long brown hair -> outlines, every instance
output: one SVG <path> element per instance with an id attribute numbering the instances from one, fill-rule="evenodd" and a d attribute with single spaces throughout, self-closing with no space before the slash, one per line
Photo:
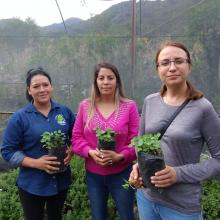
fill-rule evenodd
<path id="1" fill-rule="evenodd" d="M 115 99 L 115 103 L 116 111 L 118 111 L 120 101 L 128 101 L 129 99 L 125 96 L 123 86 L 119 73 L 118 69 L 112 64 L 105 62 L 104 62 L 96 65 L 94 69 L 93 80 L 92 88 L 91 89 L 91 93 L 89 98 L 90 104 L 89 104 L 87 124 L 87 126 L 89 122 L 94 115 L 96 102 L 100 96 L 100 92 L 97 83 L 98 74 L 99 74 L 101 68 L 103 68 L 110 69 L 114 74 L 116 78 L 116 82 Z"/>
<path id="2" fill-rule="evenodd" d="M 170 46 L 176 47 L 182 49 L 184 51 L 185 51 L 188 61 L 188 63 L 191 67 L 192 65 L 192 63 L 189 50 L 187 48 L 185 45 L 179 42 L 173 41 L 166 41 L 168 42 L 163 42 L 159 47 L 156 54 L 155 59 L 156 69 L 158 69 L 158 58 L 162 50 L 167 47 Z M 199 99 L 203 97 L 203 93 L 195 88 L 190 81 L 187 80 L 186 82 L 188 87 L 188 97 L 186 98 L 193 100 Z M 162 95 L 163 97 L 165 93 L 167 89 L 167 88 L 165 84 L 163 84 L 160 90 L 161 97 Z"/>

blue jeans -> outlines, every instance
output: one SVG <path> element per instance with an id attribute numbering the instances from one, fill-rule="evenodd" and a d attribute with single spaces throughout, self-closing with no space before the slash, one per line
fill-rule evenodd
<path id="1" fill-rule="evenodd" d="M 107 210 L 107 203 L 110 192 L 114 201 L 121 220 L 134 220 L 133 206 L 134 204 L 134 190 L 129 187 L 128 191 L 121 186 L 125 183 L 124 179 L 128 180 L 131 170 L 131 166 L 125 170 L 119 173 L 111 175 L 100 175 L 92 173 L 88 171 L 86 173 L 86 177 L 88 193 L 92 212 L 92 220 L 106 220 L 108 211 Z"/>
<path id="2" fill-rule="evenodd" d="M 203 220 L 203 218 L 202 213 L 194 214 L 186 214 L 164 206 L 155 202 L 153 202 L 146 198 L 142 190 L 137 190 L 137 203 L 139 215 L 140 220 Z"/>

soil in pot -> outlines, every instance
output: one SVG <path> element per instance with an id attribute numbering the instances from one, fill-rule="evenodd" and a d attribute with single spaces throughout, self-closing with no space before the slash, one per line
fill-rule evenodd
<path id="1" fill-rule="evenodd" d="M 151 182 L 150 177 L 155 175 L 155 171 L 156 172 L 165 168 L 165 165 L 163 157 L 151 155 L 143 152 L 138 152 L 138 161 L 140 173 L 143 180 L 144 186 L 144 187 L 149 188 L 150 188 L 155 191 L 158 191 L 158 188 L 154 186 Z"/>
<path id="2" fill-rule="evenodd" d="M 113 140 L 109 142 L 99 140 L 98 145 L 98 149 L 101 150 L 110 150 L 115 151 L 115 140 Z"/>
<path id="3" fill-rule="evenodd" d="M 66 153 L 67 147 L 65 146 L 61 147 L 56 147 L 48 150 L 48 155 L 51 156 L 56 156 L 58 161 L 60 162 L 60 165 L 58 165 L 59 169 L 58 171 L 55 171 L 55 173 L 58 173 L 66 171 L 67 167 L 64 164 L 64 160 L 67 155 Z"/>

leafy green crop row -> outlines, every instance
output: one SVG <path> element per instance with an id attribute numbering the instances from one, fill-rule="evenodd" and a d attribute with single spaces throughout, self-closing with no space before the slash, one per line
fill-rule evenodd
<path id="1" fill-rule="evenodd" d="M 85 179 L 85 173 L 84 169 L 83 160 L 78 157 L 74 157 L 71 164 L 71 168 L 73 176 L 73 182 L 70 188 L 67 199 L 65 205 L 63 217 L 64 220 L 91 220 L 91 213 L 87 193 Z M 0 220 L 23 220 L 23 215 L 17 191 L 17 187 L 15 186 L 15 182 L 18 170 L 12 170 L 8 172 L 0 174 Z M 202 201 L 205 212 L 205 220 L 220 220 L 220 180 L 211 180 L 203 183 L 204 192 L 203 194 Z M 108 220 L 118 220 L 117 211 L 111 198 L 108 202 L 109 216 Z"/>

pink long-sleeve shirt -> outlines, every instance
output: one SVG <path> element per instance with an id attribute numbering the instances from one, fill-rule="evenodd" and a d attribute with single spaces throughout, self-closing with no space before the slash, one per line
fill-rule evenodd
<path id="1" fill-rule="evenodd" d="M 139 120 L 139 116 L 137 106 L 135 102 L 133 101 L 120 102 L 119 108 L 118 112 L 115 112 L 108 117 L 109 118 L 104 118 L 97 108 L 95 113 L 88 126 L 86 124 L 88 113 L 89 101 L 86 99 L 80 103 L 79 109 L 74 126 L 73 131 L 72 138 L 73 152 L 81 157 L 85 158 L 85 164 L 86 170 L 90 171 L 90 172 L 102 175 L 106 175 L 118 173 L 122 171 L 128 167 L 136 159 L 136 155 L 134 147 L 128 146 L 132 138 L 138 134 Z M 96 164 L 94 160 L 89 156 L 89 150 L 97 148 L 97 138 L 94 129 L 99 125 L 102 130 L 108 127 L 113 129 L 116 133 L 116 152 L 120 153 L 124 155 L 124 160 L 118 163 L 111 165 L 107 166 L 103 166 Z"/>

